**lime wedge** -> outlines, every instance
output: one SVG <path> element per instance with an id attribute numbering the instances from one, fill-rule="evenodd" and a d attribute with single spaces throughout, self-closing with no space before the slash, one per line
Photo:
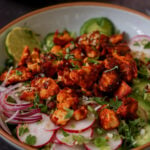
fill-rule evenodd
<path id="1" fill-rule="evenodd" d="M 38 39 L 36 34 L 30 29 L 22 27 L 16 27 L 12 29 L 8 34 L 6 38 L 5 45 L 6 43 L 6 48 L 9 55 L 13 57 L 16 62 L 19 62 L 20 59 L 24 48 L 26 46 L 28 46 L 31 52 L 34 48 L 40 48 L 40 43 Z"/>

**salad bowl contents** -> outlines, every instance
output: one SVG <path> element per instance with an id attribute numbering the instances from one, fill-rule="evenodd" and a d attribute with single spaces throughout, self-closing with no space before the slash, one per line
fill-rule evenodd
<path id="1" fill-rule="evenodd" d="M 39 40 L 38 34 L 31 29 L 26 27 L 13 27 L 7 35 L 5 40 L 6 50 L 10 57 L 6 61 L 5 66 L 2 70 L 0 77 L 1 84 L 0 87 L 0 126 L 8 134 L 18 139 L 21 143 L 25 143 L 33 148 L 38 148 L 44 150 L 50 149 L 55 150 L 85 150 L 114 150 L 119 149 L 123 150 L 135 148 L 141 146 L 150 142 L 150 84 L 150 72 L 149 68 L 150 60 L 148 56 L 150 47 L 150 37 L 147 35 L 136 36 L 130 39 L 126 38 L 127 32 L 118 31 L 113 21 L 109 17 L 103 16 L 89 18 L 80 26 L 80 34 L 73 33 L 74 31 L 67 29 L 61 30 L 57 29 L 47 34 L 44 38 Z"/>

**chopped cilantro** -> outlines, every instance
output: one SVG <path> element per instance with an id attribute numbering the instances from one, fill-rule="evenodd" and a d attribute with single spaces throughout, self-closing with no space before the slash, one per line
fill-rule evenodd
<path id="1" fill-rule="evenodd" d="M 120 102 L 116 96 L 116 100 L 110 99 L 110 101 L 105 101 L 105 98 L 107 97 L 90 97 L 89 100 L 95 101 L 99 104 L 101 105 L 105 105 L 105 104 L 110 107 L 114 110 L 115 110 L 119 109 L 117 108 L 121 106 L 122 102 L 121 100 Z"/>
<path id="2" fill-rule="evenodd" d="M 23 75 L 22 74 L 22 72 L 18 70 L 16 70 L 16 74 L 19 76 Z"/>
<path id="3" fill-rule="evenodd" d="M 56 99 L 56 95 L 52 96 L 47 99 L 50 101 L 52 101 Z"/>
<path id="4" fill-rule="evenodd" d="M 100 136 L 96 138 L 95 138 L 93 142 L 96 147 L 98 147 L 107 146 L 108 144 L 107 139 L 105 137 L 101 136 Z"/>
<path id="5" fill-rule="evenodd" d="M 40 104 L 38 105 L 40 108 L 44 106 L 44 104 Z"/>
<path id="6" fill-rule="evenodd" d="M 144 45 L 144 49 L 149 49 L 150 47 L 150 42 L 148 42 Z"/>
<path id="7" fill-rule="evenodd" d="M 26 138 L 25 143 L 26 141 L 26 144 L 30 145 L 34 145 L 36 142 L 36 137 L 31 135 L 30 133 Z"/>
<path id="8" fill-rule="evenodd" d="M 77 144 L 81 145 L 81 144 L 89 142 L 90 141 L 83 136 L 81 135 L 74 135 L 72 136 L 73 140 L 77 142 Z"/>
<path id="9" fill-rule="evenodd" d="M 57 52 L 56 56 L 57 54 L 57 60 L 62 60 L 63 58 L 63 53 L 59 52 Z"/>
<path id="10" fill-rule="evenodd" d="M 31 81 L 26 81 L 22 84 L 25 86 L 26 86 L 30 85 Z"/>
<path id="11" fill-rule="evenodd" d="M 71 124 L 71 128 L 75 128 L 75 124 Z"/>
<path id="12" fill-rule="evenodd" d="M 145 63 L 146 63 L 150 62 L 150 58 L 145 57 L 144 61 L 145 59 Z"/>
<path id="13" fill-rule="evenodd" d="M 98 135 L 101 135 L 106 133 L 106 131 L 105 130 L 101 128 L 100 130 L 100 128 L 96 128 L 95 130 Z"/>
<path id="14" fill-rule="evenodd" d="M 104 101 L 106 97 L 90 97 L 89 100 L 95 101 L 99 104 L 101 105 L 108 104 L 108 102 Z"/>
<path id="15" fill-rule="evenodd" d="M 16 103 L 16 100 L 10 96 L 8 96 L 7 101 L 11 103 Z"/>
<path id="16" fill-rule="evenodd" d="M 33 105 L 34 103 L 33 108 L 40 108 L 41 112 L 46 113 L 48 109 L 49 108 L 45 105 L 47 104 L 44 104 L 40 103 L 40 98 L 37 92 L 35 95 L 35 97 L 33 103 Z"/>
<path id="17" fill-rule="evenodd" d="M 122 103 L 122 101 L 118 100 L 117 96 L 116 99 L 117 100 L 112 99 L 109 101 L 109 105 L 112 109 L 116 111 L 121 105 Z"/>
<path id="18" fill-rule="evenodd" d="M 141 129 L 145 126 L 145 122 L 139 118 L 138 119 L 131 121 L 125 122 L 123 119 L 120 123 L 120 125 L 118 129 L 119 133 L 123 139 L 124 141 L 122 147 L 125 149 L 130 149 L 134 147 L 135 147 L 135 138 L 139 133 Z"/>
<path id="19" fill-rule="evenodd" d="M 34 103 L 34 107 L 38 106 L 40 101 L 40 97 L 39 97 L 38 93 L 35 94 Z"/>
<path id="20" fill-rule="evenodd" d="M 87 108 L 90 112 L 95 113 L 95 112 L 94 108 L 89 105 L 88 104 Z"/>
<path id="21" fill-rule="evenodd" d="M 118 66 L 114 66 L 114 67 L 108 70 L 103 71 L 106 73 L 114 70 L 120 68 Z"/>
<path id="22" fill-rule="evenodd" d="M 45 105 L 44 105 L 40 108 L 41 110 L 41 112 L 46 113 L 48 109 L 49 108 Z"/>
<path id="23" fill-rule="evenodd" d="M 70 49 L 68 48 L 66 48 L 66 53 L 70 53 Z"/>
<path id="24" fill-rule="evenodd" d="M 67 113 L 65 117 L 65 119 L 68 119 L 72 117 L 74 112 L 74 110 L 67 108 L 64 109 L 68 112 Z"/>
<path id="25" fill-rule="evenodd" d="M 97 51 L 96 47 L 94 46 L 92 46 L 92 49 L 96 51 Z"/>
<path id="26" fill-rule="evenodd" d="M 64 58 L 67 60 L 69 59 L 73 59 L 74 57 L 74 55 L 73 54 L 69 54 L 67 53 Z"/>
<path id="27" fill-rule="evenodd" d="M 68 137 L 70 135 L 68 133 L 63 130 L 62 131 L 64 137 Z"/>
<path id="28" fill-rule="evenodd" d="M 75 63 L 71 62 L 73 68 L 70 69 L 73 70 L 79 69 L 79 66 L 74 64 Z"/>
<path id="29" fill-rule="evenodd" d="M 138 70 L 138 74 L 139 76 L 149 78 L 150 76 L 150 72 L 147 67 L 146 65 L 141 65 Z"/>
<path id="30" fill-rule="evenodd" d="M 136 43 L 135 41 L 133 45 L 136 46 L 140 46 L 139 42 L 136 41 Z"/>
<path id="31" fill-rule="evenodd" d="M 88 58 L 88 62 L 90 63 L 99 64 L 101 63 L 97 60 L 92 58 Z"/>
<path id="32" fill-rule="evenodd" d="M 27 127 L 21 126 L 19 129 L 19 136 L 23 136 L 22 135 L 29 132 L 29 129 Z"/>

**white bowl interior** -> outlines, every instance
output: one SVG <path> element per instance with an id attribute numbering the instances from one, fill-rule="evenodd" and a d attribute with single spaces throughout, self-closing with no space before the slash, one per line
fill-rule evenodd
<path id="1" fill-rule="evenodd" d="M 26 26 L 32 29 L 43 37 L 49 32 L 53 32 L 57 29 L 60 31 L 66 28 L 67 29 L 75 32 L 78 34 L 80 28 L 84 21 L 85 21 L 90 18 L 95 17 L 99 17 L 103 16 L 107 17 L 112 20 L 118 30 L 127 32 L 129 36 L 129 37 L 133 37 L 134 35 L 141 34 L 146 34 L 150 33 L 150 20 L 136 14 L 119 9 L 109 7 L 101 6 L 91 6 L 93 5 L 77 6 L 76 5 L 70 7 L 66 6 L 61 8 L 50 9 L 31 16 L 24 19 L 15 24 L 3 32 L 0 36 L 0 49 L 1 53 L 0 58 L 0 62 L 1 66 L 3 65 L 5 58 L 6 60 L 7 55 L 5 51 L 5 45 L 4 43 L 6 34 L 10 31 L 10 29 L 16 26 Z"/>
<path id="2" fill-rule="evenodd" d="M 136 14 L 119 9 L 109 7 L 92 5 L 78 6 L 74 5 L 76 6 L 67 6 L 60 8 L 50 9 L 28 17 L 18 22 L 0 34 L 0 66 L 3 66 L 4 61 L 7 57 L 7 55 L 5 49 L 5 38 L 7 34 L 13 27 L 18 26 L 26 26 L 30 28 L 34 31 L 38 33 L 43 37 L 50 32 L 54 32 L 57 28 L 60 32 L 61 31 L 65 28 L 71 31 L 73 31 L 79 34 L 79 30 L 84 21 L 85 21 L 90 18 L 95 17 L 99 17 L 103 16 L 107 17 L 112 20 L 115 25 L 117 29 L 123 32 L 124 30 L 127 34 L 128 32 L 129 37 L 132 37 L 138 34 L 150 34 L 150 20 Z"/>

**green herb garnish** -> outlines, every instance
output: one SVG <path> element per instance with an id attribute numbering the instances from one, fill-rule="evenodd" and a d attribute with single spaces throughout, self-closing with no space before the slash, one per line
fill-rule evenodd
<path id="1" fill-rule="evenodd" d="M 22 72 L 18 70 L 16 70 L 16 74 L 19 76 L 23 75 L 22 74 Z"/>
<path id="2" fill-rule="evenodd" d="M 98 102 L 97 103 L 101 105 L 108 104 L 108 102 L 104 101 L 106 97 L 90 97 L 89 100 L 94 101 Z"/>
<path id="3" fill-rule="evenodd" d="M 136 43 L 135 41 L 133 45 L 136 46 L 140 46 L 139 42 L 136 41 Z"/>
<path id="4" fill-rule="evenodd" d="M 108 146 L 108 143 L 105 137 L 100 136 L 96 138 L 95 138 L 93 142 L 96 147 Z"/>
<path id="5" fill-rule="evenodd" d="M 70 53 L 70 48 L 66 48 L 66 53 Z"/>
<path id="6" fill-rule="evenodd" d="M 36 137 L 31 135 L 30 133 L 26 138 L 25 143 L 26 141 L 26 144 L 30 145 L 34 145 L 36 142 Z"/>
<path id="7" fill-rule="evenodd" d="M 32 81 L 26 81 L 22 84 L 25 86 L 29 86 L 31 82 Z"/>
<path id="8" fill-rule="evenodd" d="M 145 57 L 144 60 L 145 64 L 146 63 L 150 62 L 150 58 Z"/>
<path id="9" fill-rule="evenodd" d="M 64 137 L 68 137 L 70 135 L 68 133 L 63 130 L 62 131 Z"/>
<path id="10" fill-rule="evenodd" d="M 122 101 L 118 100 L 118 97 L 116 97 L 116 100 L 112 99 L 109 101 L 109 106 L 113 108 L 112 109 L 116 111 L 122 104 Z"/>
<path id="11" fill-rule="evenodd" d="M 122 147 L 125 149 L 130 149 L 136 146 L 135 143 L 135 138 L 139 133 L 142 128 L 144 128 L 145 124 L 145 122 L 141 119 L 140 118 L 132 121 L 125 122 L 123 119 L 120 123 L 120 125 L 118 129 L 119 133 L 123 139 L 124 141 Z"/>
<path id="12" fill-rule="evenodd" d="M 35 94 L 34 103 L 34 107 L 38 106 L 40 101 L 40 97 L 39 97 L 38 93 Z"/>
<path id="13" fill-rule="evenodd" d="M 19 129 L 19 136 L 23 136 L 22 135 L 29 132 L 29 129 L 26 127 L 21 126 Z"/>
<path id="14" fill-rule="evenodd" d="M 150 42 L 148 42 L 144 45 L 144 49 L 149 49 L 150 47 Z"/>
<path id="15" fill-rule="evenodd" d="M 90 112 L 95 113 L 95 112 L 94 108 L 89 105 L 88 104 L 87 108 Z"/>
<path id="16" fill-rule="evenodd" d="M 148 66 L 142 65 L 141 65 L 138 70 L 138 75 L 139 75 L 143 77 L 149 78 L 150 76 L 150 72 L 147 67 Z"/>
<path id="17" fill-rule="evenodd" d="M 59 52 L 57 52 L 57 60 L 62 60 L 63 58 L 63 53 Z"/>
<path id="18" fill-rule="evenodd" d="M 71 62 L 73 68 L 70 69 L 73 70 L 79 69 L 79 66 L 74 64 L 75 63 Z"/>
<path id="19" fill-rule="evenodd" d="M 120 68 L 118 66 L 114 66 L 114 67 L 108 70 L 103 71 L 106 73 L 114 70 Z"/>
<path id="20" fill-rule="evenodd" d="M 98 135 L 102 135 L 106 133 L 106 131 L 104 129 L 100 128 L 96 128 L 95 130 Z"/>
<path id="21" fill-rule="evenodd" d="M 101 63 L 97 60 L 92 58 L 88 58 L 88 62 L 90 63 L 99 64 Z"/>
<path id="22" fill-rule="evenodd" d="M 47 113 L 48 107 L 45 105 L 44 105 L 40 107 L 41 111 L 41 112 L 46 113 Z"/>
<path id="23" fill-rule="evenodd" d="M 80 144 L 87 143 L 90 141 L 83 136 L 81 135 L 73 135 L 72 137 L 75 142 L 77 142 L 77 144 L 82 145 Z"/>
<path id="24" fill-rule="evenodd" d="M 50 101 L 54 101 L 56 99 L 56 95 L 52 96 L 47 99 Z"/>
<path id="25" fill-rule="evenodd" d="M 73 54 L 69 54 L 67 53 L 64 58 L 67 60 L 69 59 L 73 59 L 74 57 L 74 55 Z"/>
<path id="26" fill-rule="evenodd" d="M 67 108 L 64 109 L 68 112 L 67 113 L 65 117 L 65 119 L 68 119 L 72 117 L 74 112 L 74 110 Z"/>

